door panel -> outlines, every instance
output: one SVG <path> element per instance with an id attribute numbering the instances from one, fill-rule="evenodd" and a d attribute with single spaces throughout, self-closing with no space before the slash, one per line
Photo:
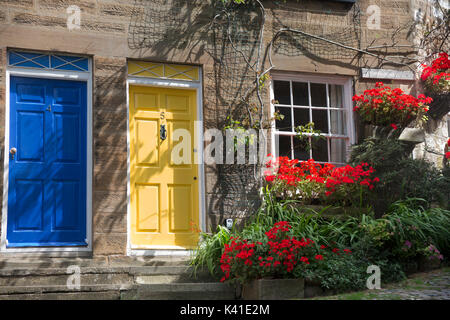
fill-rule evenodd
<path id="1" fill-rule="evenodd" d="M 148 166 L 159 167 L 159 146 L 158 142 L 159 134 L 159 121 L 154 119 L 136 119 L 136 129 L 135 148 L 137 151 L 137 164 L 140 166 Z"/>
<path id="2" fill-rule="evenodd" d="M 175 247 L 192 248 L 196 246 L 198 241 L 198 234 L 193 226 L 198 226 L 199 220 L 197 165 L 193 164 L 194 156 L 192 150 L 196 148 L 194 137 L 194 122 L 196 118 L 196 92 L 192 90 L 171 89 L 140 86 L 130 86 L 129 128 L 130 132 L 130 174 L 131 242 L 132 248 L 146 248 Z M 179 155 L 186 158 L 188 163 L 175 163 L 172 154 L 173 149 L 180 150 Z M 176 129 L 183 129 L 175 132 L 183 138 L 176 137 L 174 142 L 174 134 Z M 179 148 L 180 141 L 186 144 L 187 148 Z M 161 128 L 166 132 L 166 138 L 161 136 Z"/>
<path id="3" fill-rule="evenodd" d="M 17 153 L 13 156 L 9 153 L 9 169 L 7 247 L 72 246 L 86 246 L 86 146 L 87 98 L 86 83 L 84 82 L 18 77 L 11 77 L 10 86 L 10 148 L 17 148 Z"/>
<path id="4" fill-rule="evenodd" d="M 18 139 L 17 148 L 22 151 L 17 154 L 17 161 L 22 162 L 44 162 L 44 113 L 42 112 L 19 111 L 16 115 L 17 127 L 17 141 Z"/>
<path id="5" fill-rule="evenodd" d="M 43 231 L 44 209 L 44 189 L 42 180 L 16 180 L 16 197 L 21 200 L 17 204 L 17 213 L 14 217 L 14 226 L 16 231 Z"/>

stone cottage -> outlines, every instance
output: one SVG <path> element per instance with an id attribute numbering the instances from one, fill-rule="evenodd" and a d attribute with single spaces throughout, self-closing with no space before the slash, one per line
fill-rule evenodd
<path id="1" fill-rule="evenodd" d="M 352 96 L 380 81 L 415 94 L 421 90 L 411 67 L 415 68 L 414 59 L 419 53 L 415 47 L 415 21 L 418 9 L 431 5 L 431 1 L 395 0 L 263 1 L 264 9 L 255 2 L 249 5 L 225 4 L 221 1 L 69 0 L 0 0 L 0 88 L 1 156 L 3 161 L 1 239 L 0 254 L 41 254 L 89 256 L 173 254 L 186 252 L 196 246 L 198 230 L 210 231 L 227 219 L 240 219 L 257 208 L 259 198 L 252 165 L 205 163 L 202 156 L 210 141 L 204 137 L 207 129 L 222 130 L 248 119 L 247 114 L 252 106 L 261 111 L 268 124 L 267 149 L 273 154 L 340 164 L 346 163 L 349 147 L 363 137 L 364 132 L 352 110 Z M 296 146 L 295 127 L 311 121 L 326 136 L 320 144 L 307 151 Z M 449 137 L 446 119 L 436 122 L 427 139 L 437 158 L 443 153 L 443 142 Z M 181 155 L 190 161 L 176 162 L 169 155 L 181 139 L 192 146 Z M 255 89 L 255 73 L 269 68 L 263 90 Z M 282 120 L 271 119 L 274 111 L 285 116 Z M 175 137 L 177 128 L 189 135 Z"/>

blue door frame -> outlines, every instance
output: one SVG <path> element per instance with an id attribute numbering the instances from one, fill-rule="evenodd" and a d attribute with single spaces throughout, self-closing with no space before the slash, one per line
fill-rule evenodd
<path id="1" fill-rule="evenodd" d="M 10 121 L 9 144 L 10 150 L 17 149 L 15 154 L 9 153 L 9 173 L 7 231 L 7 247 L 87 246 L 86 231 L 86 177 L 87 127 L 87 82 L 20 77 L 12 76 L 10 80 Z"/>

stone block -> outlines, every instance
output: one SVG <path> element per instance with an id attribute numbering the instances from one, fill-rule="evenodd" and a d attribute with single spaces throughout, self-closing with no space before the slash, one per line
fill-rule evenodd
<path id="1" fill-rule="evenodd" d="M 245 300 L 283 300 L 299 298 L 304 298 L 304 279 L 257 279 L 259 280 L 254 280 L 247 284 L 244 284 L 242 292 L 242 298 Z"/>
<path id="2" fill-rule="evenodd" d="M 127 235 L 123 233 L 117 234 L 113 233 L 109 234 L 101 234 L 95 233 L 94 236 L 93 254 L 97 256 L 102 255 L 126 254 Z"/>
<path id="3" fill-rule="evenodd" d="M 12 22 L 18 24 L 26 24 L 35 26 L 52 27 L 60 27 L 67 28 L 67 19 L 53 16 L 42 16 L 34 14 L 26 13 L 17 13 L 12 17 Z"/>
<path id="4" fill-rule="evenodd" d="M 93 198 L 94 198 L 94 213 L 99 212 L 110 213 L 121 212 L 126 213 L 127 202 L 126 191 L 99 191 L 95 190 Z"/>
<path id="5" fill-rule="evenodd" d="M 20 6 L 21 7 L 32 8 L 34 5 L 34 0 L 0 0 L 0 4 L 4 9 L 4 5 Z"/>
<path id="6" fill-rule="evenodd" d="M 419 128 L 405 128 L 402 132 L 399 138 L 399 140 L 415 143 L 420 143 L 425 141 L 425 133 L 423 129 Z"/>
<path id="7" fill-rule="evenodd" d="M 94 233 L 126 233 L 127 221 L 126 217 L 126 213 L 97 213 L 94 218 Z"/>
<path id="8" fill-rule="evenodd" d="M 81 11 L 81 14 L 85 13 L 94 14 L 96 13 L 96 1 L 82 0 L 39 0 L 38 3 L 39 9 L 50 10 L 54 10 L 58 11 L 58 13 L 62 14 L 66 14 L 66 9 L 70 6 L 74 5 L 79 7 Z"/>

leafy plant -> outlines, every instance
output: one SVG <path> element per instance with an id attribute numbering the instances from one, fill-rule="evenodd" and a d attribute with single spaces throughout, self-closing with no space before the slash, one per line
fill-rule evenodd
<path id="1" fill-rule="evenodd" d="M 439 170 L 432 164 L 425 160 L 411 158 L 410 156 L 412 149 L 411 145 L 395 139 L 379 139 L 371 137 L 364 140 L 363 143 L 353 147 L 350 158 L 350 163 L 356 164 L 363 162 L 367 162 L 374 168 L 376 176 L 380 178 L 380 182 L 375 187 L 373 191 L 374 197 L 369 199 L 375 207 L 379 216 L 386 211 L 390 204 L 400 199 L 413 198 L 421 198 L 429 202 L 422 205 L 428 206 L 434 202 L 440 203 L 444 208 L 448 207 L 450 191 L 450 174 Z"/>
<path id="2" fill-rule="evenodd" d="M 316 143 L 320 140 L 326 140 L 326 137 L 322 135 L 320 130 L 314 129 L 314 122 L 309 122 L 309 123 L 295 127 L 296 134 L 295 138 L 300 141 L 299 142 L 299 147 L 307 152 L 309 152 Z"/>
<path id="3" fill-rule="evenodd" d="M 369 237 L 373 246 L 377 247 L 379 251 L 383 251 L 388 252 L 391 260 L 404 261 L 415 259 L 422 255 L 425 249 L 431 245 L 444 253 L 444 255 L 448 254 L 450 250 L 450 211 L 439 208 L 426 209 L 420 204 L 426 204 L 425 200 L 417 199 L 407 199 L 409 200 L 399 201 L 391 205 L 389 212 L 380 219 L 367 219 L 361 222 L 361 228 Z"/>
<path id="4" fill-rule="evenodd" d="M 197 272 L 198 268 L 205 266 L 209 271 L 212 275 L 216 275 L 218 271 L 217 269 L 219 261 L 224 249 L 225 244 L 229 243 L 232 235 L 230 230 L 225 227 L 218 225 L 215 233 L 211 234 L 205 233 L 201 233 L 201 239 L 199 243 L 198 247 L 194 252 L 190 264 L 194 269 L 194 274 Z"/>

